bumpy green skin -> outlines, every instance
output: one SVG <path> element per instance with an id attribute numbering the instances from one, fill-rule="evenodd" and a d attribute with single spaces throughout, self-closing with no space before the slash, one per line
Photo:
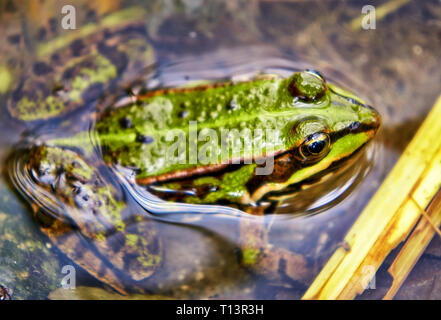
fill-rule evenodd
<path id="1" fill-rule="evenodd" d="M 174 129 L 186 131 L 186 149 L 189 149 L 189 121 L 197 121 L 198 132 L 204 128 L 208 128 L 216 130 L 218 137 L 221 137 L 220 129 L 236 129 L 240 131 L 245 128 L 278 128 L 272 117 L 255 117 L 260 110 L 255 106 L 271 105 L 275 103 L 274 99 L 277 97 L 278 81 L 264 80 L 255 82 L 233 85 L 201 91 L 190 91 L 185 93 L 175 92 L 141 100 L 141 105 L 136 104 L 118 109 L 101 119 L 96 126 L 102 145 L 108 148 L 108 154 L 112 153 L 116 155 L 115 160 L 123 165 L 136 167 L 141 170 L 139 177 L 146 177 L 197 166 L 201 164 L 189 164 L 188 151 L 185 164 L 172 164 L 165 161 L 166 152 L 176 141 L 166 141 L 167 133 L 173 133 Z M 126 130 L 120 126 L 121 120 L 127 118 L 134 125 Z M 148 144 L 136 141 L 139 135 L 153 138 L 153 142 Z M 197 147 L 199 153 L 204 143 L 199 142 Z M 182 114 L 187 114 L 183 118 Z M 127 149 L 123 153 L 122 149 Z"/>
<path id="2" fill-rule="evenodd" d="M 194 152 L 189 150 L 191 127 L 189 121 L 197 121 L 197 134 L 205 128 L 216 130 L 218 141 L 198 141 L 197 146 L 198 154 L 204 153 L 207 145 L 213 143 L 221 151 L 220 139 L 222 130 L 238 130 L 249 129 L 253 135 L 256 129 L 262 129 L 269 150 L 273 149 L 275 154 L 289 150 L 300 144 L 308 135 L 316 131 L 337 132 L 355 122 L 364 123 L 378 123 L 378 115 L 371 109 L 355 101 L 352 102 L 326 88 L 321 98 L 312 102 L 306 102 L 293 97 L 287 87 L 296 75 L 287 79 L 265 79 L 210 88 L 190 90 L 177 90 L 142 99 L 138 103 L 119 108 L 106 114 L 97 122 L 96 127 L 101 143 L 105 150 L 105 160 L 111 163 L 115 162 L 128 167 L 139 168 L 138 178 L 149 177 L 200 166 L 207 163 L 189 163 L 189 158 Z M 166 136 L 176 130 L 185 132 L 186 150 L 187 148 L 185 163 L 173 163 L 166 161 L 166 152 L 176 146 L 178 139 L 167 141 Z M 208 164 L 227 162 L 233 157 L 233 144 L 229 143 L 228 152 L 217 154 Z M 266 136 L 266 130 L 273 130 L 279 134 L 278 140 Z M 240 157 L 245 158 L 253 157 L 249 150 L 242 147 Z M 298 130 L 298 124 L 312 119 L 312 123 Z M 126 129 L 120 124 L 126 120 L 132 125 Z M 139 140 L 139 136 L 148 137 L 148 143 Z M 265 149 L 261 148 L 258 153 L 253 156 L 264 155 Z"/>
<path id="3" fill-rule="evenodd" d="M 10 71 L 9 70 L 6 66 L 0 65 L 0 94 L 3 94 L 7 92 L 11 84 L 12 80 L 12 76 Z"/>

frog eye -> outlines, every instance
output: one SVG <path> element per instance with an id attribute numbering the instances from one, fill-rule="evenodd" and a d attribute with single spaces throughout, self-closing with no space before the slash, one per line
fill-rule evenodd
<path id="1" fill-rule="evenodd" d="M 299 153 L 303 161 L 310 162 L 316 162 L 322 159 L 329 153 L 330 149 L 330 138 L 328 134 L 321 132 L 319 133 L 315 133 L 307 137 L 299 148 Z"/>
<path id="2" fill-rule="evenodd" d="M 298 98 L 304 101 L 308 102 L 315 101 L 323 97 L 326 92 L 327 88 L 326 83 L 324 79 L 321 74 L 316 71 L 312 70 L 306 70 L 306 71 L 295 73 L 292 77 L 288 89 L 290 93 L 293 97 Z"/>
<path id="3" fill-rule="evenodd" d="M 311 69 L 306 69 L 305 73 L 306 72 L 312 74 L 319 78 L 324 82 L 325 82 L 325 80 L 323 76 L 319 71 Z"/>

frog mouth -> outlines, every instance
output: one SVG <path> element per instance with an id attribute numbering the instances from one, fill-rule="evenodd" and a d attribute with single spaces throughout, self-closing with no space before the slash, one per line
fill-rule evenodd
<path id="1" fill-rule="evenodd" d="M 257 202 L 260 205 L 266 205 L 268 211 L 277 214 L 293 214 L 302 216 L 321 213 L 336 205 L 342 201 L 354 191 L 357 186 L 361 183 L 366 175 L 372 168 L 376 147 L 371 144 L 369 145 L 368 141 L 362 145 L 349 156 L 339 159 L 331 163 L 328 168 L 315 174 L 300 182 L 288 186 L 282 190 L 270 192 Z"/>

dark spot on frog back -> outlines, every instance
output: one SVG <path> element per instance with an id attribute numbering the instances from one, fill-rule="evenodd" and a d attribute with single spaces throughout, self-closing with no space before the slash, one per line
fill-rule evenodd
<path id="1" fill-rule="evenodd" d="M 57 34 L 58 20 L 58 19 L 54 17 L 49 19 L 49 28 L 52 33 Z"/>
<path id="2" fill-rule="evenodd" d="M 70 46 L 71 52 L 74 57 L 77 57 L 81 55 L 85 47 L 84 42 L 80 39 L 76 39 L 78 40 L 73 41 Z"/>
<path id="3" fill-rule="evenodd" d="M 47 31 L 45 27 L 40 27 L 40 28 L 37 34 L 37 38 L 40 42 L 41 41 L 45 40 L 47 35 Z"/>
<path id="4" fill-rule="evenodd" d="M 133 127 L 133 125 L 131 119 L 128 117 L 125 117 L 121 118 L 119 122 L 121 127 L 125 129 L 128 129 Z"/>
<path id="5" fill-rule="evenodd" d="M 96 22 L 98 17 L 96 11 L 91 9 L 91 10 L 88 11 L 86 15 L 86 21 L 90 23 L 92 22 Z"/>
<path id="6" fill-rule="evenodd" d="M 62 79 L 64 80 L 68 80 L 72 79 L 75 71 L 75 69 L 76 68 L 72 67 L 67 69 L 63 72 Z"/>
<path id="7" fill-rule="evenodd" d="M 58 53 L 53 53 L 55 54 L 52 54 L 51 58 L 51 62 L 55 64 L 59 63 L 60 61 L 60 57 Z"/>
<path id="8" fill-rule="evenodd" d="M 45 62 L 39 61 L 34 64 L 33 69 L 34 74 L 38 76 L 43 76 L 53 71 L 53 68 L 50 66 Z"/>
<path id="9" fill-rule="evenodd" d="M 178 114 L 178 117 L 181 118 L 185 119 L 186 118 L 188 117 L 189 113 L 187 110 L 182 110 L 184 111 L 180 111 Z"/>
<path id="10" fill-rule="evenodd" d="M 12 34 L 14 35 L 9 35 L 7 38 L 8 43 L 12 45 L 16 45 L 20 43 L 21 37 L 21 35 L 19 34 Z"/>
<path id="11" fill-rule="evenodd" d="M 152 137 L 141 134 L 138 134 L 136 140 L 137 141 L 144 144 L 148 144 L 153 142 L 153 138 Z"/>

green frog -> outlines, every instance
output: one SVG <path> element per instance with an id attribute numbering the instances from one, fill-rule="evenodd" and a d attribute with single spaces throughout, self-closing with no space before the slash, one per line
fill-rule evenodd
<path id="1" fill-rule="evenodd" d="M 96 134 L 105 162 L 134 171 L 136 183 L 159 196 L 190 204 L 206 204 L 221 203 L 243 209 L 257 207 L 265 200 L 276 201 L 290 188 L 329 172 L 335 164 L 349 158 L 371 140 L 380 125 L 380 117 L 376 111 L 350 93 L 326 81 L 317 71 L 308 70 L 296 73 L 287 78 L 265 75 L 251 81 L 238 83 L 228 82 L 202 86 L 159 90 L 142 93 L 132 103 L 116 108 L 111 108 L 100 115 L 95 125 Z"/>
<path id="2" fill-rule="evenodd" d="M 91 274 L 121 293 L 137 288 L 142 291 L 141 283 L 156 272 L 161 264 L 161 239 L 146 216 L 131 215 L 116 191 L 115 181 L 126 190 L 127 195 L 153 216 L 169 217 L 175 213 L 200 215 L 219 214 L 237 217 L 241 221 L 248 221 L 249 216 L 270 213 L 280 201 L 293 195 L 304 184 L 319 183 L 321 178 L 351 159 L 371 141 L 380 126 L 380 116 L 375 110 L 353 94 L 325 80 L 321 74 L 312 70 L 305 70 L 286 78 L 270 75 L 263 75 L 248 81 L 236 82 L 230 81 L 177 88 L 146 90 L 95 114 L 90 136 L 82 132 L 70 137 L 48 139 L 30 146 L 31 150 L 13 161 L 12 179 L 15 185 L 34 206 L 43 231 L 67 255 Z M 265 260 L 268 255 L 260 230 L 245 222 L 243 230 L 246 239 L 242 248 L 242 264 L 252 266 Z M 94 249 L 85 250 L 84 238 L 94 242 Z M 279 255 L 290 262 L 290 254 L 282 251 Z M 104 178 L 103 169 L 114 179 Z M 92 140 L 94 149 L 84 148 Z M 300 258 L 294 255 L 293 262 Z"/>

